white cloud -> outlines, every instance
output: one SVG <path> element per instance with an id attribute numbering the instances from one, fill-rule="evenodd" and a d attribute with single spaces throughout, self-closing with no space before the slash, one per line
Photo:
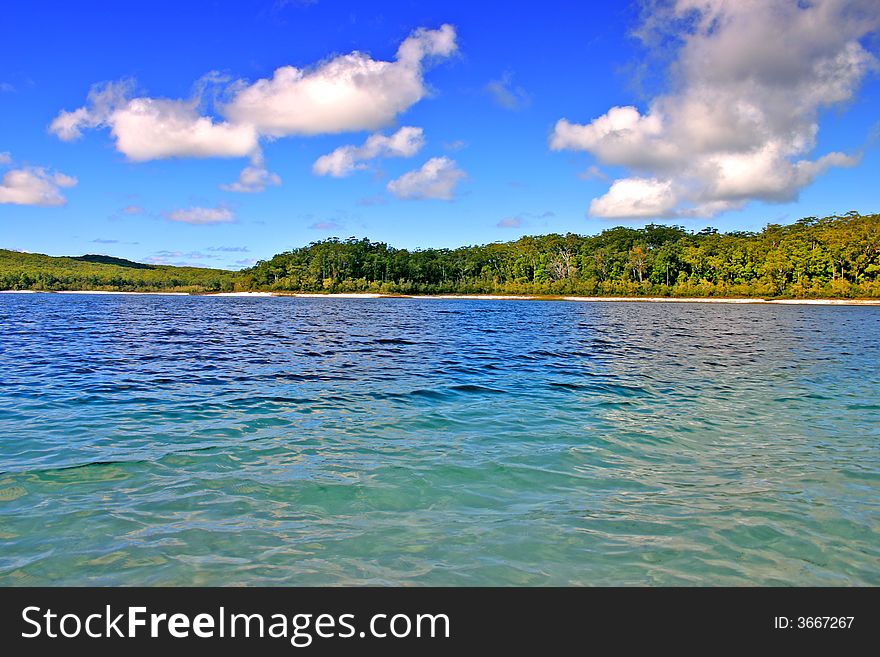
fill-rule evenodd
<path id="1" fill-rule="evenodd" d="M 418 29 L 402 43 L 393 62 L 375 60 L 363 53 L 356 52 L 336 57 L 308 71 L 288 65 L 277 69 L 271 79 L 262 79 L 250 85 L 241 84 L 233 99 L 222 110 L 225 116 L 234 122 L 256 126 L 261 134 L 273 137 L 293 135 L 311 135 L 377 129 L 392 122 L 396 116 L 428 94 L 423 79 L 423 62 L 428 57 L 446 57 L 456 51 L 455 28 L 447 24 L 436 30 Z"/>
<path id="2" fill-rule="evenodd" d="M 87 105 L 71 112 L 62 111 L 49 126 L 50 131 L 64 141 L 71 141 L 80 137 L 84 128 L 108 127 L 116 141 L 116 149 L 132 161 L 143 161 L 176 157 L 238 157 L 251 155 L 258 151 L 258 135 L 253 126 L 219 121 L 199 114 L 199 99 L 185 100 L 156 99 L 146 97 L 128 98 L 133 85 L 126 81 L 95 86 L 89 94 Z"/>
<path id="3" fill-rule="evenodd" d="M 444 149 L 448 151 L 453 152 L 460 150 L 464 148 L 468 145 L 466 141 L 459 139 L 443 144 Z"/>
<path id="4" fill-rule="evenodd" d="M 610 177 L 602 171 L 597 165 L 591 165 L 585 170 L 577 174 L 577 177 L 583 180 L 593 180 L 608 181 Z"/>
<path id="5" fill-rule="evenodd" d="M 234 219 L 234 214 L 227 208 L 221 206 L 216 208 L 196 207 L 192 207 L 185 209 L 178 209 L 164 214 L 170 221 L 199 225 L 203 225 L 223 223 L 231 223 Z"/>
<path id="6" fill-rule="evenodd" d="M 582 150 L 592 153 L 601 164 L 627 167 L 631 175 L 613 182 L 607 193 L 590 204 L 591 215 L 611 217 L 704 216 L 739 207 L 753 199 L 775 202 L 794 200 L 802 188 L 831 166 L 852 166 L 858 159 L 835 151 L 811 160 L 819 128 L 818 115 L 823 108 L 851 100 L 866 73 L 877 67 L 877 61 L 858 41 L 880 27 L 880 12 L 871 0 L 817 0 L 808 4 L 774 0 L 763 2 L 725 2 L 721 0 L 679 0 L 655 4 L 639 34 L 649 44 L 680 42 L 672 70 L 672 92 L 654 98 L 644 114 L 634 107 L 613 107 L 586 125 L 559 120 L 550 139 L 550 148 Z"/>
<path id="7" fill-rule="evenodd" d="M 83 128 L 88 127 L 97 127 L 100 122 L 94 120 L 88 108 L 82 107 L 72 111 L 62 110 L 49 126 L 49 131 L 54 134 L 63 141 L 72 141 L 81 137 Z"/>
<path id="8" fill-rule="evenodd" d="M 39 167 L 24 167 L 7 171 L 0 180 L 0 204 L 8 204 L 42 206 L 61 206 L 66 204 L 66 199 L 61 192 L 61 188 L 69 188 L 77 184 L 76 178 L 57 172 L 51 172 Z M 8 153 L 1 153 L 0 164 L 11 164 L 12 160 Z"/>
<path id="9" fill-rule="evenodd" d="M 675 206 L 677 202 L 677 197 L 673 190 L 671 182 L 654 179 L 628 178 L 615 181 L 605 195 L 592 201 L 590 205 L 590 214 L 609 218 L 632 217 L 643 218 L 661 216 L 666 216 Z"/>
<path id="10" fill-rule="evenodd" d="M 419 169 L 407 173 L 399 178 L 388 183 L 387 189 L 399 199 L 430 199 L 453 200 L 455 187 L 459 181 L 466 177 L 465 173 L 457 167 L 454 161 L 446 157 L 434 157 L 429 160 Z"/>
<path id="11" fill-rule="evenodd" d="M 365 162 L 380 157 L 412 157 L 421 149 L 425 142 L 422 129 L 417 127 L 402 127 L 390 136 L 386 136 L 379 134 L 372 135 L 359 147 L 348 145 L 340 147 L 328 154 L 322 156 L 314 162 L 312 169 L 316 175 L 330 175 L 336 177 L 342 177 L 348 175 L 354 171 L 367 168 Z"/>
<path id="12" fill-rule="evenodd" d="M 57 173 L 52 174 L 50 180 L 56 185 L 60 187 L 72 187 L 76 185 L 78 181 L 75 177 L 69 176 L 59 172 L 55 172 Z"/>
<path id="13" fill-rule="evenodd" d="M 498 222 L 496 226 L 500 228 L 521 228 L 521 219 L 517 217 L 505 217 Z"/>
<path id="14" fill-rule="evenodd" d="M 531 99 L 528 93 L 522 87 L 513 85 L 513 77 L 511 73 L 505 72 L 499 80 L 492 80 L 486 85 L 485 89 L 490 95 L 495 103 L 501 107 L 512 111 L 516 111 L 524 108 L 530 104 Z"/>
<path id="15" fill-rule="evenodd" d="M 198 115 L 195 103 L 173 100 L 136 98 L 114 113 L 110 119 L 118 150 L 134 161 L 142 161 L 175 157 L 241 157 L 254 153 L 258 147 L 258 135 L 252 126 L 222 122 L 215 122 L 212 118 Z"/>
<path id="16" fill-rule="evenodd" d="M 135 215 L 144 213 L 144 208 L 140 206 L 136 205 L 129 205 L 121 209 L 121 213 L 128 215 Z"/>
<path id="17" fill-rule="evenodd" d="M 261 154 L 252 158 L 251 165 L 246 167 L 240 172 L 238 180 L 232 183 L 220 185 L 220 188 L 226 191 L 246 193 L 255 193 L 264 191 L 266 187 L 272 185 L 274 186 L 281 185 L 281 180 L 278 175 L 265 169 Z"/>
<path id="18" fill-rule="evenodd" d="M 591 151 L 603 164 L 630 166 L 640 168 L 659 166 L 680 156 L 677 144 L 660 141 L 663 129 L 659 117 L 655 115 L 642 116 L 635 107 L 613 107 L 604 115 L 585 125 L 572 124 L 565 119 L 558 120 L 549 144 L 553 150 L 571 149 Z"/>
<path id="19" fill-rule="evenodd" d="M 271 79 L 262 79 L 250 84 L 240 80 L 221 89 L 226 79 L 213 72 L 196 82 L 191 99 L 151 98 L 134 94 L 134 85 L 129 79 L 95 86 L 89 93 L 86 105 L 71 111 L 61 111 L 49 126 L 50 132 L 66 142 L 79 138 L 86 129 L 109 128 L 118 151 L 134 162 L 175 157 L 242 157 L 261 158 L 259 140 L 294 135 L 311 135 L 377 129 L 392 122 L 397 116 L 429 93 L 422 76 L 429 59 L 449 56 L 456 51 L 455 30 L 450 24 L 435 30 L 419 28 L 401 43 L 394 61 L 375 60 L 360 51 L 338 56 L 305 70 L 289 66 L 277 68 Z M 242 171 L 239 180 L 223 187 L 228 190 L 254 192 L 281 181 L 260 164 L 253 164 Z M 201 108 L 209 86 L 217 98 L 223 91 L 230 99 L 227 104 L 214 103 L 220 117 L 203 115 Z"/>

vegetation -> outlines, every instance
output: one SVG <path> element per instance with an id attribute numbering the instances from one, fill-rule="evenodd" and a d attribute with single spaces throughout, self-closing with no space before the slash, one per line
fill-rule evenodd
<path id="1" fill-rule="evenodd" d="M 56 257 L 5 250 L 0 250 L 0 289 L 24 289 L 49 291 L 70 290 L 154 291 L 202 292 L 232 290 L 237 273 L 222 270 L 193 267 L 180 267 L 144 264 L 107 256 Z"/>
<path id="2" fill-rule="evenodd" d="M 679 226 L 649 225 L 642 228 L 614 227 L 590 237 L 573 234 L 522 237 L 516 241 L 450 249 L 405 250 L 365 239 L 329 239 L 283 253 L 240 272 L 198 268 L 145 265 L 103 255 L 62 258 L 0 250 L 0 289 L 68 290 L 183 291 L 200 292 L 242 290 L 322 292 L 374 292 L 390 294 L 481 294 L 674 296 L 695 297 L 719 296 L 880 298 L 880 216 L 851 212 L 843 216 L 805 218 L 790 225 L 770 224 L 759 233 L 735 232 L 723 234 L 709 227 L 694 234 Z"/>
<path id="3" fill-rule="evenodd" d="M 775 297 L 880 297 L 880 215 L 849 214 L 824 218 L 809 217 L 787 226 L 771 224 L 759 233 L 737 232 L 722 234 L 710 227 L 693 234 L 678 226 L 649 225 L 638 229 L 615 226 L 594 236 L 566 235 L 527 236 L 511 242 L 447 249 L 404 250 L 364 239 L 330 239 L 277 255 L 242 272 L 236 284 L 238 289 L 419 294 L 458 293 L 559 295 L 746 296 Z"/>

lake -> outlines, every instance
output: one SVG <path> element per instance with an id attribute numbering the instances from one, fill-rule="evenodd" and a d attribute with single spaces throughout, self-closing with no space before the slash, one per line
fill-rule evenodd
<path id="1" fill-rule="evenodd" d="M 880 585 L 880 307 L 850 307 L 472 300 L 235 298 L 32 294 L 0 297 L 0 585 Z"/>

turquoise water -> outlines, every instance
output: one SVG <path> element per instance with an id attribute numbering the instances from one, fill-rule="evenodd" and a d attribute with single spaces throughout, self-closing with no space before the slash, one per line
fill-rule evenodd
<path id="1" fill-rule="evenodd" d="M 436 584 L 440 585 L 709 584 L 879 585 L 880 576 L 880 308 L 390 299 L 377 300 L 48 295 L 2 295 L 0 306 L 0 585 Z"/>

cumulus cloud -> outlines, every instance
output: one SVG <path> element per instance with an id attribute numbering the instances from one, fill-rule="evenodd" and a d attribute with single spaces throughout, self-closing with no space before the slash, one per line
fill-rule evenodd
<path id="1" fill-rule="evenodd" d="M 380 157 L 412 157 L 421 149 L 425 142 L 422 128 L 414 127 L 402 127 L 390 136 L 379 134 L 372 135 L 359 147 L 348 145 L 340 147 L 328 154 L 322 156 L 314 162 L 312 169 L 316 175 L 328 175 L 336 177 L 344 177 L 355 171 L 367 168 L 367 161 Z"/>
<path id="2" fill-rule="evenodd" d="M 709 216 L 742 206 L 752 199 L 781 203 L 795 199 L 801 189 L 830 167 L 854 166 L 859 158 L 834 151 L 812 160 L 808 155 L 815 148 L 821 109 L 851 101 L 863 77 L 879 63 L 859 41 L 880 27 L 880 12 L 871 0 L 817 0 L 808 4 L 776 0 L 736 3 L 719 0 L 680 0 L 656 4 L 638 34 L 649 44 L 677 42 L 679 46 L 672 69 L 672 91 L 653 99 L 644 113 L 635 107 L 614 107 L 585 125 L 559 119 L 550 138 L 550 148 L 582 150 L 593 154 L 600 164 L 627 167 L 631 176 L 614 181 L 606 194 L 590 203 L 590 214 L 603 217 L 636 218 L 659 216 Z"/>
<path id="3" fill-rule="evenodd" d="M 423 79 L 424 64 L 429 58 L 450 56 L 457 49 L 455 28 L 446 24 L 435 30 L 420 28 L 402 42 L 394 62 L 376 60 L 363 53 L 355 52 L 333 58 L 310 70 L 287 66 L 276 69 L 271 79 L 261 79 L 249 85 L 241 83 L 233 98 L 222 110 L 225 116 L 236 123 L 251 125 L 267 136 L 310 135 L 377 129 L 390 123 L 399 114 L 424 97 L 428 92 Z"/>
<path id="4" fill-rule="evenodd" d="M 522 223 L 520 217 L 507 217 L 501 219 L 496 225 L 500 228 L 520 228 Z"/>
<path id="5" fill-rule="evenodd" d="M 387 189 L 399 199 L 429 199 L 452 200 L 454 196 L 454 190 L 459 181 L 465 178 L 466 174 L 458 168 L 454 161 L 446 157 L 434 157 L 429 160 L 419 169 L 409 172 L 387 184 Z"/>
<path id="6" fill-rule="evenodd" d="M 220 188 L 226 191 L 246 193 L 255 193 L 264 191 L 267 186 L 276 186 L 281 185 L 281 180 L 278 175 L 266 169 L 261 155 L 257 155 L 252 158 L 251 165 L 246 167 L 240 172 L 238 180 L 232 183 L 220 185 Z"/>
<path id="7" fill-rule="evenodd" d="M 492 80 L 486 85 L 485 89 L 497 105 L 505 109 L 516 111 L 525 108 L 532 101 L 529 95 L 522 87 L 514 85 L 513 81 L 513 77 L 511 73 L 505 72 L 499 80 Z"/>
<path id="8" fill-rule="evenodd" d="M 269 185 L 281 184 L 277 175 L 266 170 L 261 161 L 260 140 L 295 135 L 312 135 L 378 129 L 392 122 L 400 114 L 429 93 L 422 74 L 429 63 L 438 57 L 449 57 L 457 50 L 455 29 L 448 23 L 435 30 L 419 28 L 402 42 L 393 61 L 376 60 L 361 51 L 337 56 L 310 68 L 281 67 L 269 78 L 250 83 L 241 80 L 230 83 L 214 73 L 196 82 L 192 99 L 153 98 L 136 94 L 130 79 L 93 86 L 83 107 L 61 111 L 50 124 L 49 131 L 65 142 L 78 139 L 86 129 L 109 128 L 118 151 L 133 162 L 176 157 L 250 157 L 255 161 L 241 172 L 239 180 L 224 186 L 228 191 L 249 192 L 261 191 Z M 352 151 L 355 162 L 372 148 L 391 155 L 398 144 L 381 142 L 395 138 L 378 136 Z M 217 116 L 203 115 L 204 98 L 208 85 L 215 91 L 213 105 Z M 345 159 L 345 151 L 335 157 Z"/>
<path id="9" fill-rule="evenodd" d="M 238 157 L 251 155 L 258 151 L 258 134 L 253 126 L 219 121 L 199 114 L 200 99 L 178 100 L 142 97 L 127 98 L 133 87 L 129 81 L 94 86 L 89 94 L 87 105 L 70 112 L 64 110 L 50 123 L 49 130 L 63 141 L 71 141 L 81 137 L 83 129 L 108 127 L 116 142 L 116 149 L 132 161 L 143 161 L 176 157 Z"/>
<path id="10" fill-rule="evenodd" d="M 673 191 L 671 182 L 653 178 L 649 179 L 639 178 L 626 178 L 615 181 L 607 193 L 599 198 L 593 199 L 590 205 L 590 213 L 595 216 L 610 217 L 626 217 L 641 218 L 659 216 L 666 216 L 676 205 L 678 199 Z"/>
<path id="11" fill-rule="evenodd" d="M 234 215 L 227 207 L 220 206 L 215 208 L 197 207 L 192 207 L 184 209 L 179 209 L 165 213 L 165 217 L 171 221 L 199 225 L 226 223 L 234 222 Z"/>
<path id="12" fill-rule="evenodd" d="M 59 172 L 52 172 L 40 167 L 25 166 L 7 171 L 0 180 L 0 204 L 8 204 L 42 206 L 62 206 L 66 204 L 66 199 L 61 192 L 61 188 L 68 188 L 77 185 L 77 179 Z M 0 153 L 0 165 L 6 166 L 12 164 L 12 159 L 9 153 Z"/>

